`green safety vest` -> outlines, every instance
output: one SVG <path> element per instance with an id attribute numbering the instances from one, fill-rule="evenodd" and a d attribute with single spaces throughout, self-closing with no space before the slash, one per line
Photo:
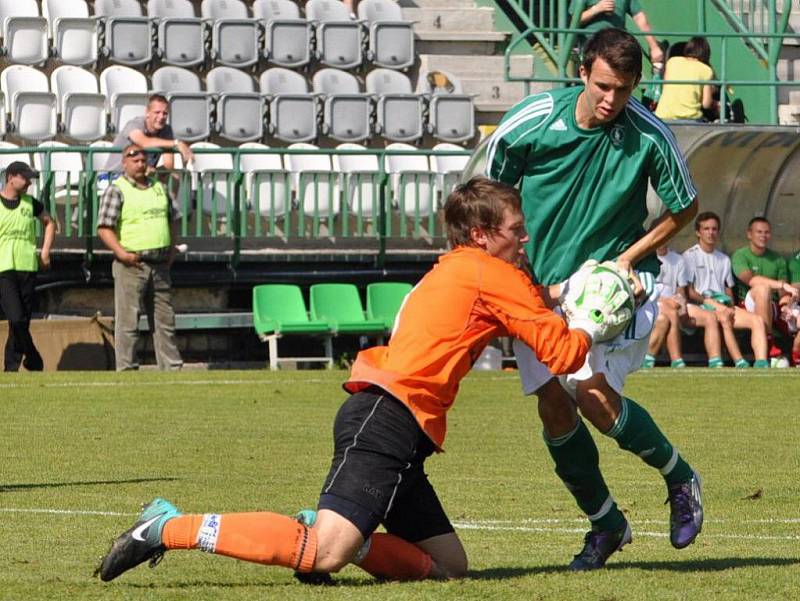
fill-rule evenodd
<path id="1" fill-rule="evenodd" d="M 117 227 L 117 233 L 121 246 L 126 250 L 135 252 L 139 251 L 164 248 L 170 245 L 171 240 L 168 215 L 168 207 L 169 199 L 161 183 L 155 181 L 146 189 L 141 189 L 137 187 L 124 177 L 119 177 L 111 183 L 122 191 L 123 199 L 122 208 Z"/>
<path id="2" fill-rule="evenodd" d="M 7 209 L 4 204 L 0 201 L 0 271 L 6 271 L 11 270 L 27 272 L 34 272 L 38 270 L 38 261 L 36 250 L 35 217 L 33 213 L 33 197 L 25 194 L 20 197 L 20 202 L 16 209 L 12 210 Z"/>

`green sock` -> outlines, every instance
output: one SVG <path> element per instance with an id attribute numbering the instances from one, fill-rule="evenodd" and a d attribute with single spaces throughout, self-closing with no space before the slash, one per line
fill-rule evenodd
<path id="1" fill-rule="evenodd" d="M 633 400 L 623 397 L 621 401 L 622 409 L 613 427 L 605 434 L 615 439 L 620 447 L 638 455 L 645 463 L 659 470 L 669 486 L 685 482 L 690 479 L 693 473 L 690 466 L 685 462 L 660 430 L 648 412 Z"/>
<path id="2" fill-rule="evenodd" d="M 737 368 L 742 369 L 746 369 L 751 367 L 750 363 L 744 358 L 743 357 L 741 358 L 735 362 L 734 366 Z"/>
<path id="3" fill-rule="evenodd" d="M 753 365 L 754 368 L 762 369 L 765 368 L 769 368 L 770 366 L 769 361 L 765 359 L 759 359 L 761 360 L 756 360 Z"/>
<path id="4" fill-rule="evenodd" d="M 599 454 L 593 438 L 582 420 L 578 419 L 578 423 L 573 431 L 560 437 L 552 439 L 545 434 L 544 438 L 548 449 L 555 463 L 555 471 L 575 499 L 579 507 L 590 519 L 593 529 L 606 531 L 618 529 L 624 522 L 624 517 L 611 496 L 601 473 L 599 465 Z"/>
<path id="5" fill-rule="evenodd" d="M 724 363 L 721 357 L 717 356 L 715 357 L 710 357 L 708 361 L 708 367 L 711 368 L 720 368 L 724 367 Z"/>
<path id="6" fill-rule="evenodd" d="M 646 354 L 641 367 L 646 369 L 655 367 L 656 357 L 650 353 Z"/>
<path id="7" fill-rule="evenodd" d="M 680 359 L 672 360 L 669 367 L 673 368 L 684 368 L 687 366 L 682 358 L 678 358 Z"/>

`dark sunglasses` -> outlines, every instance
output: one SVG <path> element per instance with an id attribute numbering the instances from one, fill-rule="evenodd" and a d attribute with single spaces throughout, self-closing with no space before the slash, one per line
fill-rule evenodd
<path id="1" fill-rule="evenodd" d="M 131 158 L 139 156 L 144 156 L 145 152 L 142 150 L 132 150 L 125 153 L 125 157 Z"/>

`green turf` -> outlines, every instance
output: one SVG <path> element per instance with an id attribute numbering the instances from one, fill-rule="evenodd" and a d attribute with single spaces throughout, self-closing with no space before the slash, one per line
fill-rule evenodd
<path id="1" fill-rule="evenodd" d="M 113 536 L 130 526 L 140 503 L 161 494 L 189 512 L 269 509 L 289 513 L 313 504 L 330 460 L 332 419 L 344 396 L 340 387 L 344 372 L 187 372 L 176 375 L 147 373 L 23 374 L 0 377 L 3 412 L 0 483 L 0 599 L 282 599 L 602 599 L 797 599 L 800 595 L 800 456 L 797 414 L 800 401 L 800 370 L 761 372 L 660 369 L 631 378 L 627 393 L 648 408 L 670 438 L 704 477 L 707 523 L 697 543 L 683 551 L 672 550 L 666 537 L 668 512 L 661 478 L 636 458 L 617 449 L 612 442 L 596 434 L 606 479 L 633 526 L 634 541 L 601 572 L 573 575 L 563 569 L 580 546 L 585 522 L 555 476 L 542 441 L 534 404 L 520 395 L 516 374 L 478 374 L 467 379 L 450 418 L 446 453 L 428 460 L 428 471 L 470 555 L 470 577 L 464 581 L 441 583 L 376 584 L 356 568 L 348 567 L 336 577 L 336 588 L 314 588 L 297 584 L 288 571 L 194 552 L 171 552 L 155 571 L 142 566 L 106 585 L 90 575 Z M 123 515 L 78 512 L 119 512 Z"/>

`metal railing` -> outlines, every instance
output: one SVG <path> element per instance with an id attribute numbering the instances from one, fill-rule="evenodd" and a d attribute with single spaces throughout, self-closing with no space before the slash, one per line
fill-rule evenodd
<path id="1" fill-rule="evenodd" d="M 390 169 L 390 161 L 404 156 L 425 157 L 426 163 L 433 157 L 469 157 L 469 150 L 384 150 L 304 149 L 193 148 L 197 160 L 204 155 L 230 155 L 225 168 L 191 169 L 156 172 L 181 211 L 180 234 L 184 242 L 201 241 L 230 256 L 231 263 L 239 262 L 243 249 L 257 252 L 271 249 L 313 248 L 313 242 L 326 241 L 326 248 L 346 249 L 356 243 L 357 248 L 372 248 L 380 265 L 394 246 L 436 252 L 445 247 L 441 210 L 446 196 L 459 179 L 460 171 L 439 172 L 429 169 Z M 108 173 L 94 168 L 94 156 L 120 152 L 120 148 L 104 147 L 66 146 L 0 148 L 2 165 L 28 153 L 37 155 L 41 173 L 29 192 L 40 200 L 57 222 L 58 230 L 54 250 L 82 251 L 90 263 L 97 248 L 103 248 L 95 236 L 99 201 L 109 182 Z M 243 155 L 276 155 L 282 165 L 288 155 L 339 157 L 347 155 L 369 156 L 369 165 L 364 170 L 302 169 L 292 172 L 282 168 L 242 170 Z M 66 162 L 55 158 L 57 154 L 78 154 L 84 169 L 58 169 Z"/>

